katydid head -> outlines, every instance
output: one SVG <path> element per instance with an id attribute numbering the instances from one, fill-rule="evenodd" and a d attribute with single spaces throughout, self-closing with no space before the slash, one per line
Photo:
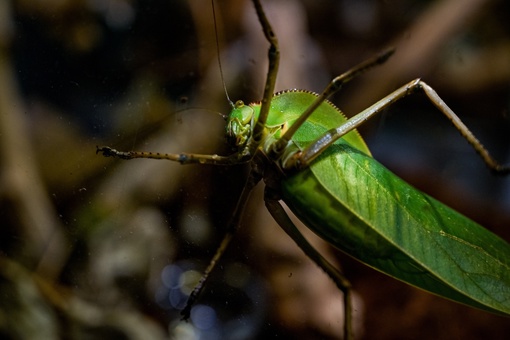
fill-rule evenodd
<path id="1" fill-rule="evenodd" d="M 251 134 L 251 127 L 253 122 L 254 112 L 253 108 L 249 105 L 245 105 L 243 101 L 239 100 L 235 104 L 235 105 L 227 119 L 226 135 L 227 137 L 228 143 L 236 148 L 242 148 L 247 142 Z"/>

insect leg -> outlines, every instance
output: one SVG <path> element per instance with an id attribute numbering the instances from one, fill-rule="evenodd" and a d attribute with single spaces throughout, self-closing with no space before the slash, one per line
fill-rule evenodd
<path id="1" fill-rule="evenodd" d="M 394 48 L 388 48 L 377 55 L 360 63 L 346 72 L 334 78 L 314 101 L 299 117 L 278 141 L 273 145 L 270 157 L 276 159 L 283 153 L 288 143 L 294 134 L 299 128 L 322 103 L 332 95 L 340 90 L 344 84 L 375 66 L 382 64 L 395 52 Z"/>
<path id="2" fill-rule="evenodd" d="M 466 140 L 468 141 L 490 169 L 496 174 L 505 175 L 510 173 L 510 166 L 504 166 L 498 163 L 489 153 L 483 145 L 464 124 L 460 119 L 447 105 L 440 97 L 434 89 L 424 82 L 420 81 L 418 87 L 423 90 L 431 102 L 447 117 Z"/>
<path id="3" fill-rule="evenodd" d="M 254 155 L 256 150 L 261 142 L 262 136 L 269 111 L 271 101 L 274 91 L 279 64 L 280 55 L 277 38 L 267 18 L 259 0 L 253 0 L 254 5 L 265 36 L 270 45 L 268 52 L 268 58 L 269 64 L 266 82 L 263 95 L 259 117 L 254 127 L 248 148 L 251 155 Z"/>
<path id="4" fill-rule="evenodd" d="M 110 147 L 106 146 L 101 147 L 97 146 L 96 153 L 100 153 L 106 157 L 113 157 L 128 160 L 138 158 L 161 159 L 173 161 L 183 164 L 194 164 L 198 163 L 202 164 L 223 165 L 230 165 L 243 163 L 237 154 L 233 154 L 229 156 L 210 155 L 194 154 L 183 153 L 177 154 L 160 153 L 140 151 L 119 151 Z"/>
<path id="5" fill-rule="evenodd" d="M 232 217 L 228 225 L 225 235 L 210 262 L 199 281 L 191 293 L 185 307 L 181 312 L 182 318 L 184 320 L 189 320 L 191 309 L 203 289 L 210 274 L 214 269 L 239 227 L 241 219 L 245 210 L 246 204 L 253 189 L 263 176 L 257 164 L 254 164 L 249 174 L 240 197 L 238 201 Z"/>
<path id="6" fill-rule="evenodd" d="M 300 232 L 291 220 L 279 202 L 279 195 L 272 189 L 266 186 L 264 198 L 266 207 L 272 216 L 280 226 L 296 243 L 304 252 L 314 262 L 327 273 L 337 286 L 344 294 L 344 339 L 352 339 L 352 299 L 351 284 L 343 274 L 326 260 L 305 238 Z"/>
<path id="7" fill-rule="evenodd" d="M 313 142 L 302 151 L 297 153 L 288 159 L 284 166 L 286 168 L 296 167 L 301 168 L 306 167 L 328 147 L 337 140 L 349 132 L 355 129 L 365 122 L 391 105 L 398 100 L 418 90 L 423 91 L 431 101 L 452 123 L 461 134 L 472 146 L 481 157 L 486 164 L 494 173 L 503 175 L 510 173 L 510 167 L 501 165 L 491 156 L 487 150 L 453 111 L 447 105 L 431 87 L 418 78 L 401 87 L 395 91 L 363 111 L 349 119 L 345 123 L 338 127 L 328 131 Z"/>

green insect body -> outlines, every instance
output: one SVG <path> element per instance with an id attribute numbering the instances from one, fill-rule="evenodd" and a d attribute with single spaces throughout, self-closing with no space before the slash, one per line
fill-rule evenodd
<path id="1" fill-rule="evenodd" d="M 438 201 L 414 188 L 396 176 L 371 157 L 369 150 L 355 129 L 334 143 L 307 168 L 296 171 L 285 169 L 290 174 L 282 174 L 280 179 L 282 198 L 295 215 L 319 236 L 337 248 L 372 267 L 402 281 L 449 299 L 498 314 L 510 315 L 510 247 L 505 241 L 474 222 Z M 267 154 L 282 130 L 291 125 L 317 96 L 313 92 L 287 91 L 274 95 L 267 122 L 267 134 L 260 151 Z M 297 149 L 303 149 L 328 130 L 344 124 L 347 118 L 329 102 L 324 102 L 297 131 L 291 140 Z M 229 121 L 239 120 L 241 107 L 231 113 Z M 254 105 L 254 119 L 258 118 L 259 105 Z M 245 120 L 251 122 L 251 117 L 245 114 Z"/>

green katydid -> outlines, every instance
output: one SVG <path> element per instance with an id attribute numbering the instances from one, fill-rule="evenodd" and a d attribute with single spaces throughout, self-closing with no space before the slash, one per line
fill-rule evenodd
<path id="1" fill-rule="evenodd" d="M 439 202 L 415 189 L 393 174 L 372 158 L 366 145 L 355 129 L 365 121 L 383 110 L 397 100 L 415 91 L 423 91 L 431 101 L 456 127 L 494 172 L 505 174 L 510 173 L 510 168 L 500 166 L 430 86 L 419 79 L 410 82 L 350 119 L 346 119 L 336 107 L 326 100 L 352 78 L 373 66 L 383 62 L 392 54 L 391 49 L 337 77 L 318 95 L 303 91 L 285 91 L 273 95 L 278 68 L 279 54 L 277 39 L 258 0 L 253 0 L 256 11 L 269 45 L 269 67 L 262 102 L 248 105 L 237 101 L 227 120 L 227 139 L 238 151 L 229 156 L 186 154 L 159 154 L 147 152 L 123 152 L 107 147 L 98 148 L 98 152 L 123 159 L 144 158 L 166 159 L 186 164 L 196 163 L 222 165 L 249 163 L 251 170 L 228 228 L 227 233 L 200 282 L 191 295 L 183 315 L 187 317 L 205 282 L 232 238 L 238 226 L 251 191 L 262 178 L 266 184 L 265 203 L 272 216 L 312 260 L 324 270 L 344 293 L 345 315 L 345 338 L 351 337 L 351 294 L 349 281 L 313 248 L 299 232 L 284 211 L 279 201 L 283 200 L 292 211 L 312 230 L 335 247 L 374 268 L 405 282 L 446 298 L 501 315 L 510 315 L 510 245 L 499 237 Z"/>

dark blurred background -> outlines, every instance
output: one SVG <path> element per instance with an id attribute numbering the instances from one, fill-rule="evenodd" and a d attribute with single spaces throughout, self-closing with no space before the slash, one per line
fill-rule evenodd
<path id="1" fill-rule="evenodd" d="M 342 333 L 342 296 L 324 274 L 302 254 L 265 212 L 260 188 L 255 191 L 241 229 L 212 276 L 192 315 L 192 323 L 178 321 L 189 291 L 216 250 L 243 184 L 245 167 L 182 166 L 164 161 L 107 159 L 95 154 L 96 145 L 107 145 L 124 150 L 229 154 L 224 142 L 224 121 L 220 115 L 229 111 L 220 76 L 212 10 L 209 0 L 157 0 L 47 1 L 15 0 L 0 2 L 0 211 L 2 224 L 0 242 L 0 337 L 8 339 L 64 338 L 173 339 L 340 338 Z M 362 0 L 264 1 L 265 8 L 279 38 L 282 57 L 277 89 L 299 88 L 320 91 L 330 79 L 386 47 L 396 46 L 396 54 L 385 64 L 351 82 L 333 100 L 349 117 L 418 76 L 432 86 L 501 163 L 509 163 L 510 131 L 510 3 L 500 0 L 384 1 Z M 493 176 L 473 150 L 420 93 L 399 102 L 360 129 L 376 159 L 410 183 L 466 215 L 508 241 L 510 237 L 510 180 Z M 510 320 L 466 307 L 411 288 L 364 266 L 315 239 L 314 244 L 344 271 L 355 287 L 356 334 L 365 339 L 502 339 L 510 333 Z M 217 1 L 216 16 L 224 80 L 232 100 L 259 101 L 265 79 L 266 45 L 250 1 Z"/>

